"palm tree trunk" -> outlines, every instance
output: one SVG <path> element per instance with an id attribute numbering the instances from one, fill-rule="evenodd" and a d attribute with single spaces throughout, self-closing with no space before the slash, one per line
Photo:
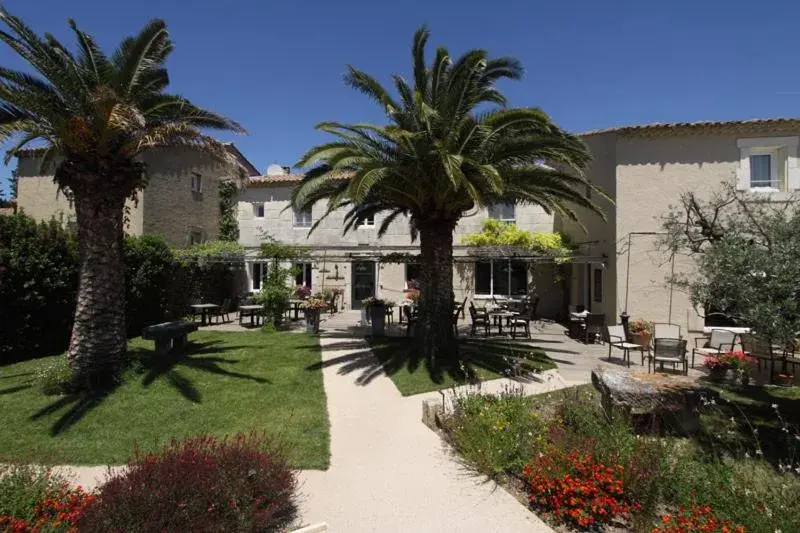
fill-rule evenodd
<path id="1" fill-rule="evenodd" d="M 454 310 L 453 275 L 453 234 L 455 223 L 438 220 L 425 224 L 418 224 L 421 254 L 421 298 L 418 324 L 416 330 L 416 336 L 425 355 L 433 361 L 443 361 L 456 358 L 458 354 L 458 348 L 453 329 L 452 318 Z"/>
<path id="2" fill-rule="evenodd" d="M 79 286 L 73 327 L 68 356 L 81 385 L 96 390 L 112 384 L 124 360 L 126 349 L 125 304 L 125 274 L 123 256 L 123 218 L 124 196 L 98 194 L 93 190 L 91 194 L 75 194 L 75 203 L 78 231 L 79 275 Z"/>

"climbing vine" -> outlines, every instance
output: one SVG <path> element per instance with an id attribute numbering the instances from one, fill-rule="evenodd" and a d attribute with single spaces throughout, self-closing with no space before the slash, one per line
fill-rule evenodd
<path id="1" fill-rule="evenodd" d="M 219 187 L 219 240 L 235 242 L 239 240 L 239 230 L 235 211 L 237 187 L 233 182 L 227 181 L 221 181 Z"/>

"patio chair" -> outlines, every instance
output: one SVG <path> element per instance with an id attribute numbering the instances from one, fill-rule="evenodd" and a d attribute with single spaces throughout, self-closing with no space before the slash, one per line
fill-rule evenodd
<path id="1" fill-rule="evenodd" d="M 530 323 L 534 318 L 535 314 L 535 304 L 530 306 L 530 304 L 523 308 L 522 312 L 517 316 L 511 317 L 508 321 L 508 325 L 512 339 L 516 337 L 516 332 L 517 328 L 522 328 L 527 338 L 531 338 Z"/>
<path id="2" fill-rule="evenodd" d="M 470 303 L 469 312 L 470 312 L 471 324 L 471 335 L 475 335 L 478 328 L 483 328 L 485 337 L 489 335 L 491 322 L 488 313 L 484 310 L 478 310 L 471 301 Z"/>
<path id="3" fill-rule="evenodd" d="M 770 383 L 773 383 L 775 372 L 775 361 L 777 358 L 772 345 L 771 339 L 765 336 L 750 333 L 741 335 L 741 342 L 742 350 L 750 356 L 757 360 L 759 373 L 761 370 L 762 360 L 766 369 L 767 363 L 770 363 Z"/>
<path id="4" fill-rule="evenodd" d="M 654 333 L 653 338 L 655 339 L 659 338 L 672 339 L 681 339 L 682 337 L 679 325 L 668 323 L 656 323 L 654 326 Z"/>
<path id="5" fill-rule="evenodd" d="M 630 354 L 631 350 L 640 350 L 642 357 L 642 363 L 643 365 L 645 347 L 638 344 L 627 342 L 625 334 L 624 326 L 619 325 L 605 327 L 605 341 L 609 344 L 608 355 L 608 359 L 611 359 L 612 348 L 623 350 L 623 362 L 627 362 L 627 366 L 630 366 Z"/>
<path id="6" fill-rule="evenodd" d="M 455 336 L 458 336 L 458 323 L 459 315 L 464 313 L 464 311 L 466 304 L 467 298 L 465 298 L 461 304 L 457 304 L 454 309 L 453 320 L 453 324 L 454 332 Z"/>
<path id="7" fill-rule="evenodd" d="M 387 305 L 385 309 L 385 319 L 387 324 L 392 324 L 394 321 L 394 308 L 393 304 L 392 306 Z"/>
<path id="8" fill-rule="evenodd" d="M 232 301 L 229 297 L 223 300 L 223 301 L 220 307 L 212 310 L 212 315 L 215 319 L 218 318 L 224 322 L 230 321 L 230 316 L 232 305 Z"/>
<path id="9" fill-rule="evenodd" d="M 710 336 L 699 337 L 695 339 L 695 346 L 692 351 L 692 356 L 691 367 L 694 368 L 696 354 L 703 356 L 718 355 L 727 351 L 733 351 L 737 337 L 736 333 L 728 330 L 720 329 L 712 329 Z M 698 346 L 701 340 L 703 342 L 703 346 Z"/>
<path id="10" fill-rule="evenodd" d="M 594 344 L 596 338 L 602 338 L 605 326 L 605 314 L 591 313 L 586 317 L 583 335 L 584 343 L 588 345 L 590 338 Z"/>
<path id="11" fill-rule="evenodd" d="M 654 347 L 652 356 L 648 358 L 648 372 L 650 372 L 650 367 L 652 362 L 653 373 L 656 371 L 656 364 L 659 363 L 663 371 L 664 363 L 671 363 L 674 369 L 680 364 L 684 375 L 688 374 L 687 343 L 687 339 L 667 338 L 656 338 L 654 341 Z"/>

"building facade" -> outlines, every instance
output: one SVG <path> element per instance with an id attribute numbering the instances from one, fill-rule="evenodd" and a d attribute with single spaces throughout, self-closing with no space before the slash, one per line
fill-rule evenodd
<path id="1" fill-rule="evenodd" d="M 238 217 L 241 243 L 251 252 L 247 266 L 247 286 L 250 291 L 259 291 L 267 264 L 256 256 L 261 242 L 269 236 L 281 242 L 308 248 L 311 258 L 308 262 L 296 265 L 298 273 L 295 283 L 308 286 L 315 292 L 328 288 L 342 289 L 345 308 L 359 308 L 362 298 L 374 296 L 394 301 L 401 300 L 409 281 L 419 277 L 419 267 L 412 263 L 381 261 L 381 257 L 390 254 L 418 254 L 418 244 L 411 240 L 408 219 L 396 219 L 381 238 L 377 235 L 383 216 L 343 234 L 345 211 L 335 212 L 323 220 L 313 232 L 308 232 L 325 211 L 327 205 L 318 202 L 309 213 L 294 211 L 290 204 L 291 191 L 302 178 L 279 165 L 271 165 L 264 176 L 251 178 L 249 186 L 241 192 L 238 203 Z M 532 268 L 529 259 L 479 258 L 470 257 L 470 248 L 459 243 L 463 235 L 481 231 L 485 220 L 490 217 L 514 223 L 523 228 L 537 232 L 553 232 L 555 218 L 537 206 L 498 205 L 488 209 L 477 209 L 460 220 L 455 233 L 454 293 L 458 301 L 472 297 L 513 296 L 535 291 L 541 297 L 540 308 L 542 313 L 552 316 L 562 310 L 564 299 L 562 285 L 553 283 L 553 264 L 543 264 Z"/>
<path id="2" fill-rule="evenodd" d="M 189 148 L 177 148 L 153 150 L 144 154 L 141 159 L 147 164 L 148 186 L 135 199 L 126 203 L 126 232 L 130 235 L 160 235 L 171 245 L 180 247 L 217 238 L 219 230 L 219 181 L 228 176 L 229 171 L 207 156 Z M 41 151 L 32 150 L 21 153 L 18 159 L 17 172 L 19 176 L 17 198 L 18 209 L 38 220 L 48 220 L 54 217 L 68 224 L 74 221 L 74 209 L 70 202 L 53 181 L 52 169 L 41 169 Z M 230 143 L 228 147 L 251 174 L 258 175 L 257 169 Z"/>
<path id="3" fill-rule="evenodd" d="M 785 200 L 800 189 L 800 160 L 797 155 L 800 144 L 800 119 L 770 119 L 764 120 L 667 124 L 625 127 L 587 133 L 582 136 L 594 156 L 588 177 L 615 198 L 615 204 L 603 202 L 607 215 L 606 222 L 591 214 L 586 214 L 587 242 L 592 254 L 608 257 L 607 264 L 575 264 L 572 271 L 569 297 L 572 304 L 584 304 L 594 312 L 605 313 L 608 324 L 618 322 L 620 314 L 625 311 L 632 317 L 677 324 L 689 334 L 702 332 L 705 326 L 702 309 L 694 310 L 689 295 L 676 289 L 669 281 L 676 274 L 691 274 L 694 262 L 686 256 L 669 254 L 660 246 L 663 218 L 673 206 L 679 206 L 681 194 L 691 191 L 702 199 L 710 199 L 725 183 L 734 184 L 737 189 L 757 192 L 776 201 Z M 577 235 L 575 226 L 564 228 L 567 233 Z"/>

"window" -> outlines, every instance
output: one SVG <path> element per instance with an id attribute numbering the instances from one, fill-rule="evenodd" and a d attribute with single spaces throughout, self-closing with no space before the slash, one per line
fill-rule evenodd
<path id="1" fill-rule="evenodd" d="M 595 268 L 593 272 L 593 298 L 595 302 L 602 302 L 603 298 L 603 268 Z"/>
<path id="2" fill-rule="evenodd" d="M 405 266 L 405 284 L 404 288 L 405 290 L 409 289 L 409 282 L 413 280 L 414 281 L 419 282 L 420 276 L 420 268 L 419 264 L 407 263 Z"/>
<path id="3" fill-rule="evenodd" d="M 191 180 L 191 192 L 196 195 L 202 194 L 202 176 L 197 173 L 192 173 Z"/>
<path id="4" fill-rule="evenodd" d="M 189 244 L 192 245 L 199 244 L 203 242 L 203 239 L 202 232 L 198 230 L 192 230 L 189 235 Z"/>
<path id="5" fill-rule="evenodd" d="M 527 266 L 524 262 L 504 260 L 478 262 L 475 263 L 475 294 L 488 295 L 502 295 L 506 296 L 527 294 Z"/>
<path id="6" fill-rule="evenodd" d="M 294 265 L 297 272 L 295 280 L 295 284 L 299 286 L 305 286 L 311 288 L 312 286 L 312 263 L 299 263 Z"/>
<path id="7" fill-rule="evenodd" d="M 762 138 L 739 139 L 737 143 L 740 150 L 740 164 L 737 173 L 737 190 L 750 190 L 771 192 L 786 191 L 800 188 L 800 169 L 798 165 L 798 146 L 800 138 L 796 137 L 785 137 L 775 138 L 766 137 Z"/>
<path id="8" fill-rule="evenodd" d="M 489 217 L 506 222 L 515 223 L 515 205 L 511 203 L 498 203 L 500 204 L 495 204 L 488 207 L 488 213 Z"/>
<path id="9" fill-rule="evenodd" d="M 260 291 L 262 284 L 262 280 L 266 277 L 267 265 L 266 263 L 251 263 L 251 287 L 252 291 Z"/>
<path id="10" fill-rule="evenodd" d="M 367 217 L 362 223 L 358 224 L 358 227 L 374 227 L 375 223 L 375 219 L 374 214 L 372 214 Z"/>
<path id="11" fill-rule="evenodd" d="M 253 206 L 254 212 L 254 216 L 257 218 L 263 218 L 264 216 L 265 208 L 264 203 L 254 203 Z"/>
<path id="12" fill-rule="evenodd" d="M 312 226 L 312 210 L 294 210 L 294 219 L 293 226 L 296 228 L 308 228 Z"/>

